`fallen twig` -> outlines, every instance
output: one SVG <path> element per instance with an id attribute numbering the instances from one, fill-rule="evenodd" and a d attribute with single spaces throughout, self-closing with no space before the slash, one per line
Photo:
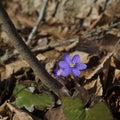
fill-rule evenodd
<path id="1" fill-rule="evenodd" d="M 120 21 L 118 22 L 117 22 L 113 24 L 112 23 L 109 27 L 103 28 L 102 27 L 94 30 L 94 31 L 86 33 L 81 36 L 83 38 L 88 38 L 96 36 L 101 33 L 109 31 L 113 28 L 120 25 Z M 56 43 L 53 45 L 52 46 L 48 45 L 44 47 L 42 47 L 38 49 L 33 49 L 31 50 L 32 52 L 41 51 L 41 52 L 53 49 L 56 47 L 69 43 L 72 43 L 78 40 L 76 37 L 75 39 L 65 40 L 59 43 Z M 18 53 L 15 49 L 12 53 L 11 52 L 9 56 L 7 53 L 3 56 L 0 58 L 0 62 L 2 62 L 6 61 L 16 55 L 19 55 L 19 51 Z"/>
<path id="2" fill-rule="evenodd" d="M 43 51 L 50 50 L 63 45 L 72 43 L 76 41 L 80 41 L 76 38 L 75 39 L 65 40 L 61 42 L 53 44 L 54 45 L 47 45 L 47 46 L 36 49 L 31 50 L 34 52 L 37 51 Z"/>
<path id="3" fill-rule="evenodd" d="M 43 0 L 43 4 L 41 10 L 40 8 L 39 16 L 35 24 L 35 25 L 32 30 L 28 37 L 28 39 L 26 43 L 28 46 L 30 44 L 33 37 L 37 30 L 39 26 L 42 22 L 44 17 L 45 11 L 48 1 L 49 0 Z"/>
<path id="4" fill-rule="evenodd" d="M 70 44 L 74 42 L 79 42 L 79 41 L 76 37 L 75 39 L 65 40 L 61 42 L 53 44 L 54 45 L 49 45 L 42 47 L 35 49 L 37 48 L 33 49 L 35 48 L 31 49 L 32 52 L 39 52 L 37 51 L 43 52 L 54 49 L 55 48 L 66 44 Z M 14 56 L 19 55 L 19 53 L 16 49 L 10 52 L 7 51 L 1 58 L 0 56 L 0 62 L 3 63 Z"/>
<path id="5" fill-rule="evenodd" d="M 66 90 L 65 88 L 61 83 L 56 80 L 50 75 L 48 73 L 43 66 L 37 59 L 30 50 L 24 42 L 18 33 L 14 26 L 9 17 L 4 9 L 0 3 L 0 21 L 1 29 L 6 32 L 10 39 L 13 44 L 19 52 L 31 67 L 34 71 L 35 73 L 46 86 L 53 91 L 58 95 L 60 92 L 61 91 L 66 93 L 67 92 L 67 88 Z"/>
<path id="6" fill-rule="evenodd" d="M 110 26 L 105 28 L 101 27 L 97 29 L 94 30 L 94 31 L 86 33 L 81 36 L 84 38 L 88 38 L 96 36 L 100 34 L 101 33 L 103 33 L 111 30 L 111 29 L 120 25 L 120 21 L 117 22 L 113 24 L 110 24 Z"/>

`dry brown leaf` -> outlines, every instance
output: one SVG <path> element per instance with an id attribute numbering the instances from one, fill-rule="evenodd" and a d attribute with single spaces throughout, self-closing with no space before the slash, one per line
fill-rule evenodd
<path id="1" fill-rule="evenodd" d="M 62 107 L 57 107 L 59 108 L 53 108 L 49 110 L 48 111 L 45 116 L 46 118 L 46 120 L 66 120 L 65 116 L 64 115 Z"/>
<path id="2" fill-rule="evenodd" d="M 6 100 L 0 107 L 0 120 L 8 120 L 8 116 L 6 114 L 5 116 L 6 108 L 6 102 L 7 104 Z"/>
<path id="3" fill-rule="evenodd" d="M 35 22 L 37 18 L 36 16 L 31 17 L 22 13 L 20 15 L 20 12 L 17 16 L 16 14 L 16 19 L 18 23 L 17 24 L 17 28 L 21 28 L 19 29 L 27 27 L 31 28 L 34 27 L 35 23 Z M 35 20 L 35 18 L 36 18 L 36 19 Z M 18 25 L 19 25 L 19 26 L 18 27 Z"/>
<path id="4" fill-rule="evenodd" d="M 45 68 L 49 74 L 50 73 L 53 71 L 53 68 L 56 62 L 55 58 L 54 60 L 52 60 L 46 63 Z"/>
<path id="5" fill-rule="evenodd" d="M 50 35 L 52 35 L 53 38 L 55 39 L 55 38 L 60 40 L 67 39 L 66 37 L 70 30 L 69 29 L 67 25 L 66 26 L 63 24 L 58 23 L 58 25 L 56 21 L 56 23 L 52 23 L 52 25 L 49 20 L 48 23 L 42 25 L 40 29 L 41 34 L 42 33 L 46 33 L 45 32 Z M 70 37 L 72 35 L 69 34 L 68 36 Z"/>
<path id="6" fill-rule="evenodd" d="M 33 120 L 31 116 L 30 117 L 27 113 L 20 111 L 16 111 L 13 117 L 13 120 Z"/>
<path id="7" fill-rule="evenodd" d="M 7 64 L 5 65 L 5 69 L 3 72 L 2 70 L 1 77 L 2 80 L 5 79 L 9 78 L 10 76 L 11 75 L 16 72 L 23 68 L 27 68 L 30 66 L 23 60 L 17 60 L 19 61 L 15 61 L 9 64 Z"/>
<path id="8" fill-rule="evenodd" d="M 0 35 L 1 39 L 4 39 L 4 43 L 10 43 L 8 35 L 7 36 L 6 32 L 2 31 L 0 31 Z"/>
<path id="9" fill-rule="evenodd" d="M 57 10 L 56 17 L 57 18 L 61 20 L 64 20 L 68 22 L 69 23 L 75 23 L 75 18 L 84 18 L 82 17 L 86 15 L 87 15 L 89 11 L 89 8 L 87 11 L 86 9 L 88 8 L 91 3 L 93 3 L 93 1 L 83 0 L 62 0 L 59 5 Z M 85 15 L 83 15 L 83 12 L 81 11 L 85 11 L 86 10 L 86 12 L 84 13 Z M 83 6 L 87 6 L 88 7 L 83 7 Z"/>
<path id="10" fill-rule="evenodd" d="M 91 93 L 93 93 L 98 96 L 102 96 L 103 94 L 103 88 L 100 80 L 100 76 L 97 76 L 96 79 L 89 81 L 91 82 L 87 81 L 86 80 L 86 84 L 84 86 L 85 89 L 89 91 L 91 91 Z"/>
<path id="11" fill-rule="evenodd" d="M 105 14 L 110 17 L 114 18 L 115 17 L 120 17 L 120 6 L 119 8 L 120 4 L 120 1 L 118 0 L 112 0 L 114 1 L 110 0 L 111 4 L 110 2 L 106 9 Z"/>
<path id="12" fill-rule="evenodd" d="M 22 12 L 30 14 L 32 14 L 36 9 L 34 6 L 34 4 L 35 0 L 34 1 L 32 0 L 20 0 L 20 4 Z M 38 2 L 38 6 L 39 4 L 41 2 Z"/>
<path id="13" fill-rule="evenodd" d="M 53 0 L 52 1 L 48 1 L 48 5 L 46 11 L 47 11 L 46 14 L 46 20 L 49 20 L 54 14 L 54 13 L 56 10 L 57 5 L 59 1 Z"/>
<path id="14" fill-rule="evenodd" d="M 88 63 L 89 59 L 88 58 L 89 54 L 85 52 L 80 51 L 77 51 L 73 52 L 69 55 L 73 56 L 77 54 L 80 56 L 80 62 L 83 63 Z"/>
<path id="15" fill-rule="evenodd" d="M 61 54 L 59 52 L 55 50 L 50 50 L 52 51 L 47 51 L 42 54 L 47 58 L 48 61 L 51 60 L 58 58 L 58 56 Z"/>
<path id="16" fill-rule="evenodd" d="M 65 48 L 66 51 L 70 51 L 70 49 L 74 48 L 78 43 L 80 41 L 77 40 L 75 41 L 69 45 Z"/>
<path id="17" fill-rule="evenodd" d="M 97 73 L 102 69 L 104 68 L 104 64 L 108 62 L 107 61 L 111 58 L 112 53 L 109 53 L 100 64 L 96 67 L 95 68 L 87 77 L 86 75 L 86 79 L 90 79 Z"/>
<path id="18" fill-rule="evenodd" d="M 116 78 L 119 78 L 120 76 L 120 70 L 118 68 L 117 70 L 116 68 L 115 73 Z"/>
<path id="19" fill-rule="evenodd" d="M 108 87 L 109 87 L 108 82 L 110 81 L 107 81 L 109 69 L 111 60 L 111 56 L 109 59 L 108 58 L 104 64 L 104 67 L 102 69 L 103 75 L 101 80 L 102 82 L 103 92 L 105 93 Z"/>
<path id="20" fill-rule="evenodd" d="M 9 108 L 11 112 L 14 112 L 13 120 L 33 120 L 33 118 L 26 112 L 21 111 L 23 110 L 18 109 L 15 107 L 9 102 L 6 103 L 8 104 L 6 104 L 8 108 Z"/>
<path id="21" fill-rule="evenodd" d="M 96 78 L 98 79 L 92 80 L 92 81 L 88 83 L 88 81 L 84 86 L 84 88 L 87 90 L 94 88 L 96 84 L 96 81 L 100 78 Z M 94 92 L 95 92 L 95 91 L 94 90 Z"/>
<path id="22" fill-rule="evenodd" d="M 47 46 L 48 42 L 48 38 L 40 38 L 37 43 L 37 47 L 40 47 L 38 48 L 42 47 Z"/>
<path id="23" fill-rule="evenodd" d="M 43 61 L 46 60 L 46 57 L 42 54 L 41 53 L 36 56 L 39 61 Z"/>
<path id="24" fill-rule="evenodd" d="M 68 46 L 67 45 L 63 45 L 59 47 L 57 47 L 54 49 L 60 52 L 62 52 L 66 50 L 64 49 Z"/>
<path id="25" fill-rule="evenodd" d="M 99 75 L 98 78 L 96 82 L 96 90 L 95 94 L 98 96 L 102 96 L 103 94 L 103 89 L 100 79 Z"/>
<path id="26" fill-rule="evenodd" d="M 8 117 L 2 117 L 0 114 L 0 120 L 8 120 Z"/>
<path id="27" fill-rule="evenodd" d="M 114 84 L 119 83 L 120 85 L 120 70 L 119 69 L 115 69 L 115 75 L 114 73 L 113 83 L 116 83 Z"/>

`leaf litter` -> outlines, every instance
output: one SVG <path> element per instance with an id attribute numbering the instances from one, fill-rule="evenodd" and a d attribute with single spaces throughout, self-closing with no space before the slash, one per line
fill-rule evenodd
<path id="1" fill-rule="evenodd" d="M 118 42 L 120 39 L 120 17 L 119 0 L 114 1 L 110 0 L 106 2 L 107 0 L 90 1 L 86 0 L 75 0 L 73 3 L 73 0 L 66 1 L 66 0 L 57 1 L 53 0 L 54 1 L 49 1 L 45 13 L 44 20 L 33 37 L 30 45 L 29 46 L 33 52 L 46 68 L 46 69 L 54 78 L 54 69 L 58 67 L 57 64 L 63 57 L 66 52 L 72 55 L 78 54 L 81 58 L 81 62 L 87 64 L 87 68 L 85 71 L 81 71 L 80 77 L 74 77 L 70 75 L 69 77 L 55 78 L 62 82 L 68 89 L 72 97 L 76 97 L 80 98 L 85 105 L 86 108 L 95 108 L 91 106 L 97 105 L 101 100 L 106 102 L 108 106 L 107 110 L 109 109 L 115 119 L 120 119 L 120 95 L 118 91 L 120 90 L 120 42 Z M 0 86 L 2 86 L 0 92 L 1 103 L 0 110 L 1 118 L 4 119 L 8 118 L 11 119 L 25 119 L 27 120 L 38 119 L 56 120 L 56 118 L 60 120 L 68 119 L 63 108 L 59 105 L 58 106 L 56 98 L 52 93 L 54 105 L 50 104 L 44 110 L 40 110 L 38 106 L 33 103 L 34 109 L 31 113 L 27 112 L 26 113 L 27 109 L 23 106 L 21 110 L 17 105 L 14 104 L 16 99 L 12 92 L 8 92 L 11 88 L 14 89 L 16 83 L 18 86 L 21 82 L 27 90 L 30 86 L 34 86 L 35 90 L 32 94 L 40 95 L 46 92 L 50 92 L 40 81 L 34 74 L 29 65 L 23 60 L 19 54 L 14 52 L 15 50 L 9 41 L 9 39 L 3 31 L 0 31 L 0 37 L 1 35 L 0 44 L 0 71 L 1 81 Z M 43 1 L 34 1 L 28 0 L 26 1 L 20 0 L 5 1 L 6 9 L 10 16 L 18 31 L 21 35 L 25 42 L 29 36 L 30 32 L 34 26 L 39 14 L 40 9 Z M 87 120 L 91 119 L 88 114 L 84 112 L 82 117 L 83 120 L 87 119 Z M 69 111 L 73 109 L 71 105 L 71 108 L 67 110 L 69 117 Z M 11 84 L 10 80 L 15 81 L 15 84 Z M 95 112 L 89 114 L 95 115 Z M 14 111 L 15 115 L 12 115 Z M 82 95 L 79 94 L 82 92 Z"/>

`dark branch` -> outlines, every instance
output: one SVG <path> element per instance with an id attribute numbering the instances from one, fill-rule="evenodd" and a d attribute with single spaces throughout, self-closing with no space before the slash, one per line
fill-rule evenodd
<path id="1" fill-rule="evenodd" d="M 31 67 L 34 71 L 37 76 L 39 77 L 43 84 L 47 85 L 46 86 L 57 94 L 58 94 L 58 93 L 63 87 L 63 85 L 59 82 L 52 78 L 48 73 L 43 66 L 37 59 L 30 50 L 24 42 L 18 33 L 10 19 L 8 15 L 2 6 L 1 4 L 0 6 L 0 23 L 2 30 L 6 32 L 10 39 L 12 44 L 13 44 L 18 51 Z"/>

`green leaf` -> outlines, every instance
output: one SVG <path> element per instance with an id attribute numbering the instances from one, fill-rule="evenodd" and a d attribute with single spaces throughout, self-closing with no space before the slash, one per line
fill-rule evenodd
<path id="1" fill-rule="evenodd" d="M 112 120 L 112 116 L 107 106 L 103 101 L 99 102 L 92 107 L 90 108 L 84 108 L 84 106 L 82 102 L 79 98 L 63 97 L 63 107 L 64 113 L 67 119 L 68 120 Z M 43 94 L 39 96 L 32 93 L 28 90 L 26 89 L 24 85 L 18 84 L 20 85 L 16 85 L 16 86 L 13 93 L 16 97 L 15 102 L 16 106 L 20 108 L 23 107 L 32 107 L 30 106 L 34 105 L 38 106 L 41 110 L 43 110 L 47 107 L 53 103 L 52 97 L 51 96 L 47 94 Z"/>
<path id="2" fill-rule="evenodd" d="M 67 119 L 70 120 L 79 120 L 80 115 L 83 113 L 84 113 L 83 105 L 81 101 L 77 98 L 64 97 L 63 100 L 63 105 L 64 113 Z"/>
<path id="3" fill-rule="evenodd" d="M 104 102 L 100 101 L 102 102 L 98 102 L 95 106 L 91 108 L 87 108 L 85 111 L 86 113 L 85 120 L 113 120 L 112 116 L 107 106 Z"/>
<path id="4" fill-rule="evenodd" d="M 63 105 L 64 113 L 67 119 L 68 120 L 113 120 L 112 116 L 108 108 L 104 102 L 99 102 L 91 108 L 84 108 L 84 106 L 82 102 L 79 98 L 75 98 L 65 97 L 63 99 Z"/>
<path id="5" fill-rule="evenodd" d="M 15 105 L 20 108 L 24 107 L 28 108 L 26 107 L 30 107 L 34 105 L 38 106 L 40 110 L 42 110 L 46 108 L 47 106 L 52 104 L 53 102 L 52 97 L 50 95 L 46 94 L 37 95 L 30 92 L 29 90 L 25 89 L 25 86 L 21 84 L 20 84 L 16 85 L 16 86 L 13 92 L 13 93 L 16 98 L 15 101 Z"/>

